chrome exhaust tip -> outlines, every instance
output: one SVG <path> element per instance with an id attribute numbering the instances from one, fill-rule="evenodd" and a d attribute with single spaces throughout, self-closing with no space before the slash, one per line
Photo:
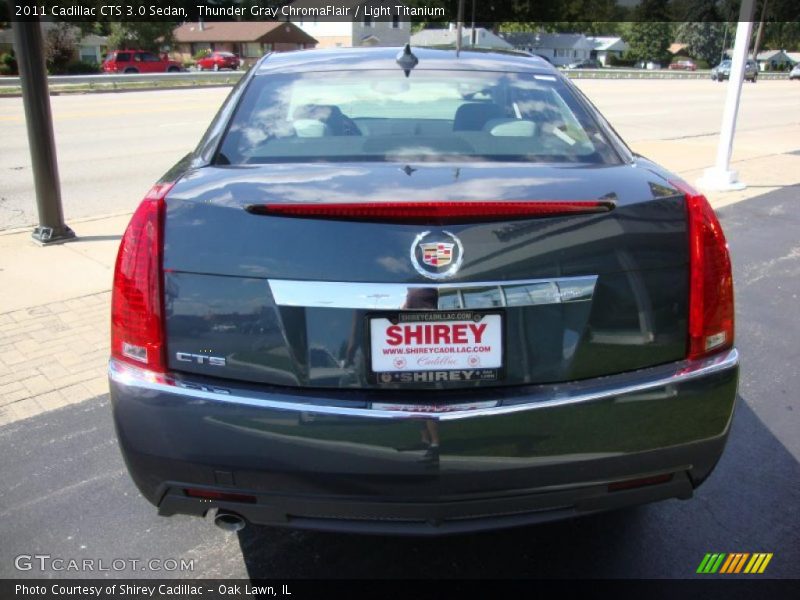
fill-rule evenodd
<path id="1" fill-rule="evenodd" d="M 222 530 L 230 532 L 238 532 L 245 528 L 246 524 L 246 520 L 239 515 L 231 512 L 223 511 L 218 511 L 214 518 L 214 524 Z"/>

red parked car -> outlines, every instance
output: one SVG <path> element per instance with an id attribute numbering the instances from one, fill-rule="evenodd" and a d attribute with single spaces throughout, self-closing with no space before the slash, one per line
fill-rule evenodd
<path id="1" fill-rule="evenodd" d="M 102 64 L 103 71 L 107 73 L 148 73 L 177 72 L 182 70 L 181 64 L 168 58 L 166 54 L 159 55 L 152 52 L 136 50 L 117 50 L 109 53 Z"/>
<path id="2" fill-rule="evenodd" d="M 212 70 L 217 71 L 223 69 L 237 70 L 240 65 L 240 58 L 235 54 L 230 52 L 216 51 L 211 53 L 207 56 L 197 61 L 197 67 L 201 70 Z"/>
<path id="3" fill-rule="evenodd" d="M 683 70 L 694 71 L 697 69 L 697 65 L 693 61 L 689 60 L 682 60 L 670 64 L 668 68 L 672 70 Z"/>

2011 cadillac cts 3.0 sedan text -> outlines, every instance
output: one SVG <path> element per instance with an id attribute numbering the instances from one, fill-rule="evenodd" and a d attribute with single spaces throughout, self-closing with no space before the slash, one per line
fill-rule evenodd
<path id="1" fill-rule="evenodd" d="M 545 61 L 531 56 L 403 48 L 321 50 L 268 55 L 249 71 L 228 97 L 197 150 L 177 164 L 144 198 L 122 239 L 115 271 L 112 316 L 111 398 L 120 445 L 135 484 L 162 515 L 215 513 L 218 525 L 235 530 L 247 522 L 303 528 L 388 533 L 437 534 L 522 525 L 670 498 L 686 499 L 708 477 L 723 452 L 735 404 L 738 375 L 731 268 L 723 232 L 707 200 L 675 175 L 631 151 L 579 90 Z"/>

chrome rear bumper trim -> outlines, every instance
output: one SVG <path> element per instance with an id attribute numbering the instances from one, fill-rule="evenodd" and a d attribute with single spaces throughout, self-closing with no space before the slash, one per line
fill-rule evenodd
<path id="1" fill-rule="evenodd" d="M 334 282 L 270 279 L 269 284 L 275 303 L 280 306 L 334 308 L 372 310 L 427 310 L 480 309 L 498 307 L 517 307 L 585 301 L 592 299 L 597 279 L 597 275 L 558 278 L 504 281 L 449 283 L 424 283 L 420 284 L 388 283 Z"/>
<path id="2" fill-rule="evenodd" d="M 423 419 L 443 421 L 508 414 L 532 410 L 611 399 L 621 396 L 629 396 L 619 401 L 629 402 L 637 400 L 635 394 L 642 394 L 644 399 L 652 399 L 652 393 L 663 390 L 662 396 L 666 399 L 674 396 L 673 386 L 695 379 L 737 368 L 740 356 L 736 349 L 705 359 L 680 362 L 635 372 L 557 385 L 530 386 L 529 402 L 504 405 L 503 398 L 508 388 L 482 389 L 480 406 L 445 412 L 430 412 L 409 410 L 407 404 L 400 410 L 375 409 L 367 407 L 354 407 L 314 403 L 314 397 L 293 396 L 290 389 L 267 393 L 202 384 L 174 376 L 150 372 L 112 359 L 109 365 L 109 376 L 111 381 L 122 388 L 171 394 L 202 400 L 305 413 L 334 415 L 334 416 L 400 420 Z M 493 392 L 498 392 L 495 406 L 486 406 L 484 402 L 491 399 Z M 319 390 L 320 400 L 324 397 L 324 390 Z M 448 407 L 444 404 L 440 410 L 447 411 Z M 389 394 L 382 404 L 391 399 Z M 300 401 L 308 397 L 309 403 Z"/>

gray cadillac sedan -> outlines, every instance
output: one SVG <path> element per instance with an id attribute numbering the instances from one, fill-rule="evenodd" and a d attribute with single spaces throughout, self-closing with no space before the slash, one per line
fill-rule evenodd
<path id="1" fill-rule="evenodd" d="M 132 478 L 161 515 L 214 513 L 217 525 L 234 531 L 250 523 L 357 532 L 440 534 L 523 525 L 671 498 L 686 499 L 708 477 L 723 452 L 735 404 L 738 374 L 731 267 L 723 232 L 707 200 L 675 175 L 631 151 L 581 92 L 546 61 L 530 56 L 408 48 L 311 50 L 265 56 L 235 87 L 197 148 L 162 178 L 140 203 L 121 242 L 114 277 L 110 385 L 117 436 Z"/>

